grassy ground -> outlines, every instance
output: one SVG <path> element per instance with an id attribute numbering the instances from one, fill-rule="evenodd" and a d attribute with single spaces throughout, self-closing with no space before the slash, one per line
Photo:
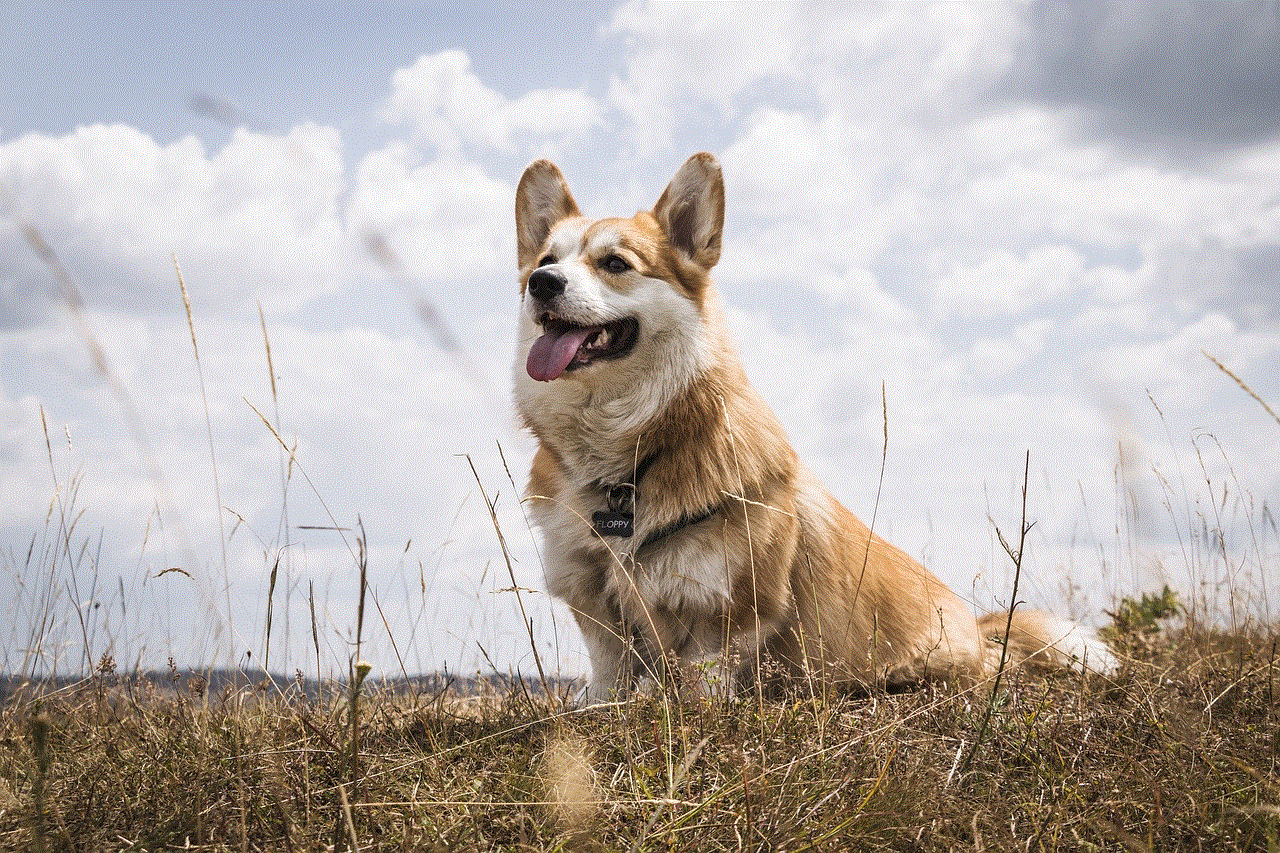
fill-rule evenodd
<path id="1" fill-rule="evenodd" d="M 1275 629 L 1226 633 L 1190 626 L 1158 637 L 1138 618 L 1113 637 L 1131 660 L 1115 679 L 1013 675 L 993 697 L 989 685 L 964 693 L 940 686 L 891 695 L 821 697 L 802 691 L 784 698 L 681 703 L 656 695 L 593 711 L 570 711 L 522 692 L 471 701 L 365 690 L 354 707 L 349 687 L 317 702 L 280 687 L 205 695 L 198 684 L 116 684 L 108 672 L 58 695 L 11 697 L 0 710 L 0 850 L 200 849 L 211 850 L 832 850 L 1280 850 L 1280 670 Z"/>

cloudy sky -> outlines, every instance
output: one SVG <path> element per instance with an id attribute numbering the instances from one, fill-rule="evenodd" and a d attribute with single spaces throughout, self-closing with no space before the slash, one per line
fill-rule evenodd
<path id="1" fill-rule="evenodd" d="M 0 418 L 0 671 L 81 670 L 109 653 L 122 665 L 266 663 L 283 672 L 344 669 L 355 633 L 362 528 L 370 589 L 362 653 L 382 671 L 534 669 L 513 576 L 545 663 L 568 675 L 586 667 L 567 613 L 543 594 L 537 546 L 517 503 L 532 445 L 515 427 L 508 398 L 517 300 L 512 203 L 521 168 L 537 156 L 558 161 L 585 211 L 600 216 L 648 208 L 689 153 L 712 150 L 724 163 L 728 200 L 725 250 L 716 275 L 746 367 L 810 465 L 843 501 L 984 610 L 1008 601 L 1013 571 L 994 530 L 1016 536 L 1024 456 L 1030 451 L 1027 553 L 1019 599 L 1093 620 L 1119 596 L 1168 582 L 1222 618 L 1275 617 L 1279 565 L 1280 423 L 1206 356 L 1216 358 L 1274 408 L 1280 404 L 1280 23 L 1276 4 L 525 5 L 13 4 L 0 31 Z M 510 574 L 480 490 L 495 502 L 510 554 Z"/>

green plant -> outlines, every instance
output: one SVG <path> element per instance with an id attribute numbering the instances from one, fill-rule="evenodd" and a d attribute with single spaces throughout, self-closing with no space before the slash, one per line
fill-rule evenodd
<path id="1" fill-rule="evenodd" d="M 1176 591 L 1165 584 L 1159 593 L 1143 593 L 1140 598 L 1123 597 L 1114 611 L 1105 611 L 1112 620 L 1111 624 L 1100 629 L 1100 633 L 1109 643 L 1129 649 L 1151 645 L 1161 632 L 1166 621 L 1185 614 L 1185 610 Z"/>

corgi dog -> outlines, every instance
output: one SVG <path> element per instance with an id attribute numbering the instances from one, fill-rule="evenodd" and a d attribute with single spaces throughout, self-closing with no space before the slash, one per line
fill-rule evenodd
<path id="1" fill-rule="evenodd" d="M 936 678 L 973 682 L 996 672 L 1006 631 L 1009 661 L 1109 671 L 1116 661 L 1095 633 L 1047 614 L 1026 610 L 976 617 L 964 601 L 915 560 L 878 536 L 834 498 L 798 460 L 776 416 L 749 383 L 726 331 L 720 300 L 709 274 L 720 258 L 726 194 L 720 167 L 714 156 L 700 152 L 685 161 L 652 209 L 627 218 L 590 219 L 581 213 L 558 167 L 543 159 L 528 165 L 517 187 L 515 209 L 521 302 L 513 394 L 520 418 L 538 442 L 525 496 L 531 517 L 543 534 L 545 579 L 550 592 L 567 603 L 583 636 L 593 672 L 579 700 L 589 704 L 625 697 L 641 678 L 673 674 L 697 692 L 742 686 L 769 660 L 782 672 L 866 689 Z"/>

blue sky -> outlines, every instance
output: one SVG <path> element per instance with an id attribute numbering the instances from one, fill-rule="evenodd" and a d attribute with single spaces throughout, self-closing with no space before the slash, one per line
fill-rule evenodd
<path id="1" fill-rule="evenodd" d="M 386 94 L 389 71 L 412 63 L 420 55 L 458 47 L 470 55 L 478 74 L 509 95 L 532 88 L 582 85 L 605 65 L 597 60 L 575 66 L 546 60 L 543 45 L 578 38 L 592 42 L 609 5 L 585 2 L 571 14 L 542 15 L 534 5 L 519 3 L 274 4 L 270 9 L 254 9 L 241 3 L 101 3 L 85 4 L 13 4 L 1 37 L 11 77 L 3 96 L 0 125 L 8 132 L 64 133 L 83 123 L 122 122 L 143 130 L 164 144 L 193 133 L 209 144 L 225 142 L 227 132 L 185 109 L 191 96 L 199 92 L 228 99 L 234 93 L 236 105 L 252 122 L 282 129 L 306 120 L 322 123 L 353 133 L 367 132 L 376 123 L 375 106 Z"/>
<path id="2" fill-rule="evenodd" d="M 363 650 L 383 672 L 529 668 L 532 661 L 505 563 L 466 457 L 497 507 L 544 658 L 569 675 L 586 668 L 567 614 L 543 595 L 536 544 L 515 500 L 532 449 L 511 418 L 507 390 L 517 350 L 512 194 L 524 164 L 543 155 L 557 160 L 586 211 L 604 216 L 649 207 L 688 153 L 709 149 L 725 164 L 729 221 L 717 279 L 744 363 L 810 465 L 845 503 L 985 610 L 1007 601 L 1011 571 L 993 529 L 1015 530 L 1023 454 L 1031 450 L 1030 535 L 1021 599 L 1093 620 L 1119 596 L 1168 582 L 1225 618 L 1276 614 L 1264 578 L 1277 572 L 1278 423 L 1204 355 L 1217 357 L 1275 408 L 1280 396 L 1280 66 L 1277 4 L 402 4 L 10 4 L 0 40 L 7 67 L 0 110 L 0 594 L 15 616 L 0 640 L 0 670 L 77 670 L 106 652 L 130 666 L 270 661 L 273 668 L 315 670 L 310 601 L 316 606 L 323 669 L 344 668 L 355 623 L 357 518 L 368 534 L 371 584 L 380 608 Z M 47 242 L 84 299 L 77 311 L 25 234 Z M 191 296 L 199 373 L 173 259 Z M 273 398 L 262 328 L 266 327 L 276 382 Z M 884 489 L 876 488 L 888 421 Z"/>

